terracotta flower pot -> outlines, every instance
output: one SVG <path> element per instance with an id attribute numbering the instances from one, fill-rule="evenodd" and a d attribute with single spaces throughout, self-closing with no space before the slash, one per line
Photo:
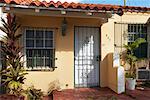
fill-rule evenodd
<path id="1" fill-rule="evenodd" d="M 51 95 L 47 96 L 43 96 L 43 99 L 41 100 L 53 100 L 53 96 Z"/>
<path id="2" fill-rule="evenodd" d="M 6 94 L 4 94 L 0 96 L 0 100 L 25 100 L 25 97 L 23 96 L 18 97 L 14 95 Z"/>

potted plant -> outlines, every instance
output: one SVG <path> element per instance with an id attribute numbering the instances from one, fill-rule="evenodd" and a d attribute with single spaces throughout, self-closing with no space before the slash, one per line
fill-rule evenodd
<path id="1" fill-rule="evenodd" d="M 139 58 L 134 54 L 134 50 L 136 50 L 140 45 L 141 44 L 147 41 L 144 40 L 146 39 L 141 38 L 137 38 L 139 39 L 136 39 L 133 43 L 125 45 L 124 46 L 125 50 L 126 49 L 122 54 L 122 58 L 125 63 L 125 64 L 129 65 L 129 69 L 127 71 L 125 75 L 126 79 L 126 88 L 130 90 L 134 90 L 135 89 L 136 81 L 136 62 L 141 59 Z"/>
<path id="2" fill-rule="evenodd" d="M 54 98 L 53 97 L 55 93 L 55 91 L 61 91 L 62 90 L 61 87 L 60 82 L 57 80 L 55 80 L 49 83 L 49 87 L 47 93 L 48 96 L 50 100 L 56 99 Z"/>
<path id="3" fill-rule="evenodd" d="M 43 91 L 42 93 L 41 89 L 37 89 L 33 86 L 29 87 L 28 88 L 26 91 L 27 96 L 27 100 L 42 100 L 43 96 Z"/>
<path id="4" fill-rule="evenodd" d="M 7 17 L 7 21 L 6 21 L 3 19 L 2 18 L 3 25 L 4 26 L 0 27 L 0 30 L 4 32 L 6 34 L 3 37 L 2 41 L 1 39 L 2 44 L 1 51 L 2 49 L 3 58 L 5 65 L 2 69 L 0 73 L 0 74 L 2 78 L 2 84 L 5 88 L 6 86 L 6 93 L 9 94 L 16 96 L 18 98 L 22 99 L 22 95 L 24 91 L 22 87 L 22 86 L 24 83 L 25 77 L 24 77 L 27 73 L 25 71 L 23 66 L 23 62 L 21 60 L 23 56 L 21 52 L 22 50 L 22 48 L 19 43 L 19 39 L 21 38 L 22 34 L 18 33 L 17 32 L 17 31 L 20 27 L 16 20 L 16 17 L 11 15 L 12 14 L 8 14 Z"/>

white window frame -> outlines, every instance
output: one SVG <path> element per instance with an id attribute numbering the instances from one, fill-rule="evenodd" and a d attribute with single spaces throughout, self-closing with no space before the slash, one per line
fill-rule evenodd
<path id="1" fill-rule="evenodd" d="M 53 66 L 52 67 L 48 67 L 42 66 L 44 67 L 34 68 L 34 69 L 30 67 L 29 69 L 27 66 L 27 58 L 26 49 L 27 51 L 26 44 L 26 30 L 41 30 L 46 31 L 46 30 L 54 32 L 53 33 L 53 40 L 52 38 L 53 42 L 53 47 L 47 47 L 49 48 L 44 47 L 47 49 L 52 49 L 53 50 L 53 54 L 54 58 L 55 58 L 55 30 L 50 28 L 44 28 L 46 27 L 41 28 L 33 27 L 24 27 L 23 30 L 24 30 L 23 39 L 23 43 L 24 49 L 23 50 L 24 58 L 23 56 L 24 65 L 25 69 L 30 71 L 31 69 L 31 71 L 34 70 L 40 71 L 43 70 L 51 70 L 51 68 L 55 67 L 55 59 L 53 61 Z M 38 49 L 43 49 L 43 47 L 38 47 Z M 44 40 L 44 44 L 45 46 L 45 42 Z"/>

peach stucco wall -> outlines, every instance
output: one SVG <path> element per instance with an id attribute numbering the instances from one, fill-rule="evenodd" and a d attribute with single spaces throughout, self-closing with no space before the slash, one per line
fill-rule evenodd
<path id="1" fill-rule="evenodd" d="M 18 16 L 18 20 L 22 25 L 22 29 L 25 25 L 25 27 L 44 27 L 55 28 L 55 56 L 57 59 L 55 62 L 56 67 L 57 67 L 53 72 L 35 71 L 28 71 L 27 79 L 25 83 L 26 86 L 35 85 L 35 87 L 40 88 L 45 91 L 47 91 L 48 87 L 50 82 L 57 80 L 61 83 L 60 84 L 61 88 L 74 88 L 74 26 L 91 26 L 100 27 L 100 23 L 101 24 L 99 19 L 95 19 L 71 18 L 66 18 L 68 23 L 68 27 L 67 29 L 66 36 L 63 37 L 61 34 L 61 30 L 60 28 L 63 18 L 59 17 L 50 17 L 32 16 L 28 16 L 16 15 Z M 56 29 L 57 28 L 59 29 Z M 67 85 L 69 86 L 66 86 Z"/>
<path id="2" fill-rule="evenodd" d="M 115 68 L 116 66 L 114 68 L 113 64 L 113 60 L 112 53 L 114 53 L 114 33 L 115 35 L 114 28 L 114 24 L 115 22 L 126 23 L 144 23 L 146 24 L 149 19 L 150 21 L 150 14 L 144 13 L 126 13 L 122 16 L 114 15 L 110 18 L 108 20 L 108 22 L 107 22 L 103 24 L 102 23 L 101 30 L 101 49 L 102 59 L 100 67 L 100 77 L 101 83 L 99 84 L 103 87 L 108 87 L 115 91 L 116 92 L 117 92 L 119 87 L 118 86 L 118 77 L 120 76 L 117 76 L 118 72 L 117 73 L 117 68 Z M 150 26 L 148 26 L 148 32 L 150 32 L 149 30 L 150 28 L 149 28 Z M 116 39 L 120 39 L 119 35 L 118 38 L 116 36 Z M 150 34 L 150 33 L 148 33 L 148 37 Z M 122 33 L 118 33 L 116 34 L 120 34 Z M 117 30 L 119 30 L 118 28 Z M 118 65 L 117 67 L 119 67 Z"/>
<path id="3" fill-rule="evenodd" d="M 47 91 L 49 83 L 55 80 L 59 80 L 60 83 L 62 88 L 74 88 L 74 26 L 92 26 L 101 27 L 101 31 L 100 33 L 101 39 L 100 48 L 101 46 L 101 51 L 100 53 L 102 57 L 100 64 L 100 86 L 103 87 L 109 87 L 113 90 L 117 92 L 118 89 L 117 85 L 118 85 L 117 81 L 118 81 L 117 73 L 117 69 L 113 67 L 113 59 L 111 54 L 114 52 L 114 22 L 138 23 L 146 23 L 150 16 L 149 14 L 135 13 L 126 13 L 122 16 L 114 15 L 105 22 L 103 24 L 100 22 L 103 22 L 102 19 L 98 19 L 78 18 L 67 18 L 68 25 L 66 37 L 65 35 L 64 38 L 61 34 L 61 23 L 63 19 L 62 17 L 51 17 L 31 16 L 26 16 L 18 15 L 19 22 L 22 23 L 22 26 L 39 27 L 59 28 L 55 30 L 55 40 L 56 50 L 55 54 L 57 59 L 55 63 L 57 67 L 55 71 L 51 72 L 41 72 L 37 71 L 33 72 L 31 70 L 27 76 L 26 85 L 29 86 L 29 85 L 33 84 L 37 87 L 42 89 L 45 91 Z"/>

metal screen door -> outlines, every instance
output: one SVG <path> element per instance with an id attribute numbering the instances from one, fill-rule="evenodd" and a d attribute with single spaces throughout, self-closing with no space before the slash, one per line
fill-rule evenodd
<path id="1" fill-rule="evenodd" d="M 75 87 L 94 87 L 99 86 L 99 62 L 100 58 L 99 53 L 100 52 L 99 45 L 99 35 L 100 33 L 99 28 L 91 27 L 75 27 Z"/>

